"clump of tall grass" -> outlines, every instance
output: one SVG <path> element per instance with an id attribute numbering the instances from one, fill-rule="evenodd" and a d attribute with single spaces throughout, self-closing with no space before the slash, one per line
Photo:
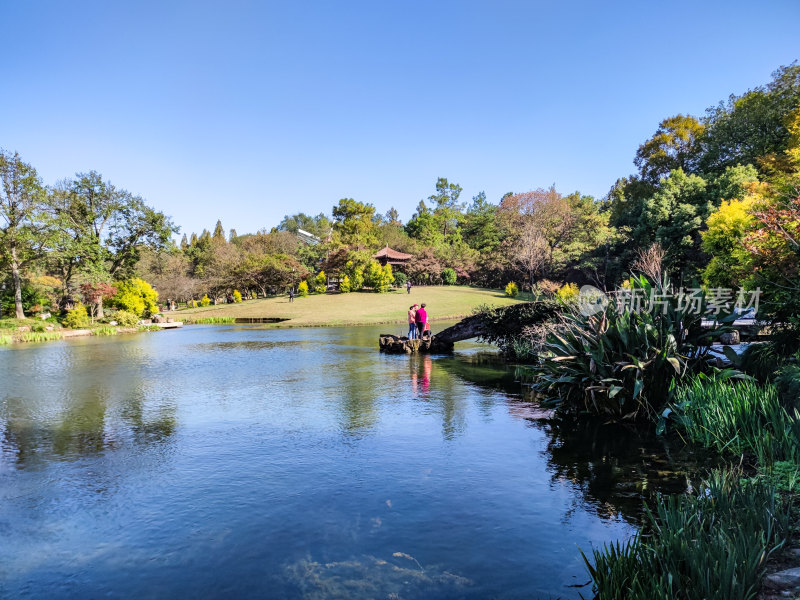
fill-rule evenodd
<path id="1" fill-rule="evenodd" d="M 106 326 L 102 326 L 93 330 L 93 335 L 98 336 L 110 336 L 117 335 L 118 331 L 116 327 Z"/>
<path id="2" fill-rule="evenodd" d="M 787 541 L 790 531 L 793 496 L 779 496 L 771 482 L 761 479 L 742 481 L 738 470 L 714 471 L 694 494 L 658 498 L 655 509 L 646 511 L 646 521 L 642 532 L 627 542 L 610 544 L 592 551 L 592 561 L 582 552 L 597 597 L 607 600 L 619 599 L 636 600 L 686 600 L 698 598 L 709 600 L 749 600 L 756 597 L 767 559 Z"/>
<path id="3" fill-rule="evenodd" d="M 188 324 L 235 324 L 236 320 L 235 317 L 210 317 L 194 318 L 188 317 L 183 320 Z"/>
<path id="4" fill-rule="evenodd" d="M 760 385 L 753 381 L 734 381 L 701 375 L 675 390 L 672 406 L 664 412 L 691 441 L 721 453 L 738 455 L 747 454 L 753 455 L 763 467 L 768 467 L 777 461 L 791 461 L 800 465 L 800 415 L 794 407 L 790 411 L 785 408 L 774 384 Z"/>
<path id="5" fill-rule="evenodd" d="M 25 332 L 20 335 L 18 339 L 22 342 L 41 342 L 59 340 L 64 339 L 63 333 L 56 331 L 52 331 L 46 332 Z"/>
<path id="6" fill-rule="evenodd" d="M 13 340 L 12 336 L 2 335 L 0 335 L 0 345 L 6 345 L 11 344 Z"/>
<path id="7" fill-rule="evenodd" d="M 143 325 L 138 327 L 138 331 L 141 332 L 146 332 L 161 331 L 161 327 L 157 325 L 153 324 L 149 325 Z"/>

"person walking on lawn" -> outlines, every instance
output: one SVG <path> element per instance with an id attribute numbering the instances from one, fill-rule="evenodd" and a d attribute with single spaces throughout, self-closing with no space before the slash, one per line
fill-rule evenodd
<path id="1" fill-rule="evenodd" d="M 424 329 L 425 331 L 427 320 L 427 311 L 425 310 L 426 304 L 422 303 L 420 307 L 416 311 L 415 317 L 415 321 L 417 326 L 417 337 L 422 340 Z"/>
<path id="2" fill-rule="evenodd" d="M 415 305 L 410 306 L 408 313 L 408 322 L 409 326 L 408 337 L 410 340 L 415 339 L 416 329 L 416 309 L 418 305 L 414 304 Z"/>
<path id="3" fill-rule="evenodd" d="M 412 285 L 410 280 L 407 280 L 406 285 L 407 289 L 407 293 L 410 294 L 411 289 Z"/>

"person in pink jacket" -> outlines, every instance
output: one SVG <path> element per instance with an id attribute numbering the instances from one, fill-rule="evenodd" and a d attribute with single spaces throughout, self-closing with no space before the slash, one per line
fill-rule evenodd
<path id="1" fill-rule="evenodd" d="M 425 309 L 426 306 L 424 302 L 416 312 L 415 319 L 417 327 L 417 336 L 421 339 L 426 328 L 427 318 L 427 312 Z"/>

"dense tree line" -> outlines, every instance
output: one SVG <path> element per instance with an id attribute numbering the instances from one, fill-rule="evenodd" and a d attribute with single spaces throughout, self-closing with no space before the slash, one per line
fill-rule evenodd
<path id="1" fill-rule="evenodd" d="M 97 316 L 102 316 L 103 298 L 116 293 L 111 283 L 133 277 L 144 250 L 160 252 L 170 249 L 172 234 L 177 231 L 168 217 L 147 205 L 142 198 L 115 186 L 95 172 L 82 173 L 51 186 L 45 186 L 34 168 L 17 154 L 1 151 L 0 156 L 0 259 L 5 277 L 0 282 L 4 311 L 22 319 L 26 309 L 49 305 L 51 309 L 64 309 L 81 300 L 88 302 Z"/>
<path id="2" fill-rule="evenodd" d="M 45 288 L 57 291 L 59 307 L 80 295 L 102 311 L 103 286 L 135 275 L 153 284 L 165 299 L 223 298 L 238 290 L 246 297 L 282 293 L 306 280 L 310 290 L 385 289 L 392 281 L 436 284 L 455 281 L 499 288 L 514 280 L 526 289 L 548 290 L 563 282 L 592 283 L 605 289 L 617 285 L 640 255 L 655 246 L 663 249 L 665 267 L 682 283 L 701 282 L 712 286 L 761 287 L 772 291 L 775 304 L 797 302 L 798 170 L 800 163 L 800 66 L 780 67 L 770 82 L 711 108 L 701 118 L 680 114 L 665 119 L 634 154 L 635 173 L 618 179 L 605 198 L 597 199 L 577 192 L 563 193 L 553 187 L 507 194 L 492 201 L 482 192 L 466 202 L 459 184 L 442 177 L 405 224 L 392 206 L 383 215 L 372 205 L 345 197 L 332 207 L 330 214 L 289 214 L 274 228 L 241 235 L 217 222 L 213 229 L 183 236 L 177 245 L 170 240 L 176 229 L 168 218 L 131 193 L 118 189 L 94 171 L 45 187 L 33 168 L 14 154 L 1 154 L 0 255 L 4 268 L 4 302 L 18 314 Z M 401 274 L 379 269 L 371 256 L 385 246 L 414 256 Z"/>

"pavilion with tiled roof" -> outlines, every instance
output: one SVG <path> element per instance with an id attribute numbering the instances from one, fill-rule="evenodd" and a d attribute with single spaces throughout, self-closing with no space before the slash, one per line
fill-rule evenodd
<path id="1" fill-rule="evenodd" d="M 387 263 L 391 264 L 393 268 L 406 266 L 409 260 L 414 257 L 412 255 L 403 253 L 392 249 L 387 246 L 372 256 L 384 267 Z"/>

